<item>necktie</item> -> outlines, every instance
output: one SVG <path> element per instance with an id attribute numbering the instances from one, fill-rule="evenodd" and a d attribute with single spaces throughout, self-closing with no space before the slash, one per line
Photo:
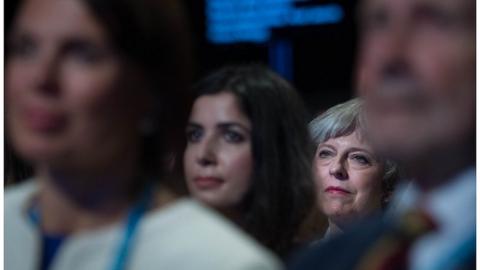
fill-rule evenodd
<path id="1" fill-rule="evenodd" d="M 435 229 L 436 226 L 431 217 L 425 212 L 419 209 L 415 209 L 406 212 L 402 215 L 398 222 L 393 225 L 393 228 L 379 238 L 366 253 L 366 254 L 360 262 L 358 269 L 361 270 L 394 270 L 407 269 L 407 257 L 409 249 L 414 241 L 423 235 Z"/>

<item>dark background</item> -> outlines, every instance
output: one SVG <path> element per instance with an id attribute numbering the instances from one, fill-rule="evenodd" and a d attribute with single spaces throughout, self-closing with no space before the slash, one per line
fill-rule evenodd
<path id="1" fill-rule="evenodd" d="M 211 71 L 227 64 L 256 63 L 269 64 L 269 48 L 276 39 L 283 39 L 290 42 L 292 50 L 292 77 L 290 81 L 298 90 L 304 98 L 309 111 L 312 116 L 352 97 L 354 93 L 352 87 L 353 71 L 355 63 L 356 37 L 355 15 L 356 1 L 331 1 L 313 0 L 301 1 L 303 5 L 318 5 L 332 3 L 338 3 L 343 7 L 344 17 L 340 23 L 324 25 L 279 28 L 272 31 L 272 40 L 262 44 L 248 43 L 247 42 L 223 45 L 214 44 L 208 41 L 205 34 L 206 28 L 205 0 L 185 0 L 191 20 L 192 29 L 196 39 L 196 54 L 198 63 L 197 70 L 197 79 Z"/>
<path id="2" fill-rule="evenodd" d="M 273 29 L 271 39 L 267 42 L 258 44 L 243 42 L 224 45 L 214 44 L 206 39 L 206 23 L 205 0 L 183 0 L 188 12 L 192 31 L 194 35 L 194 44 L 197 63 L 195 80 L 197 80 L 214 70 L 226 65 L 233 64 L 262 63 L 271 66 L 273 70 L 279 71 L 271 63 L 269 53 L 277 40 L 285 40 L 291 44 L 291 62 L 288 66 L 291 70 L 291 76 L 286 78 L 292 83 L 304 98 L 308 111 L 312 117 L 334 105 L 353 97 L 353 72 L 355 64 L 356 34 L 355 19 L 357 0 L 291 0 L 296 7 L 314 7 L 333 3 L 341 6 L 345 15 L 340 23 L 310 26 L 298 26 Z M 12 14 L 16 1 L 9 1 L 9 5 L 5 5 L 5 17 L 6 29 L 8 29 Z M 263 8 L 268 9 L 268 4 Z"/>
<path id="3" fill-rule="evenodd" d="M 271 61 L 269 54 L 276 41 L 281 40 L 287 41 L 291 46 L 291 65 L 287 65 L 291 71 L 289 79 L 303 97 L 312 118 L 319 113 L 338 103 L 345 101 L 354 95 L 352 84 L 356 44 L 355 8 L 357 0 L 294 0 L 296 6 L 313 6 L 334 3 L 341 5 L 344 13 L 344 17 L 341 22 L 334 24 L 303 27 L 296 26 L 272 29 L 271 40 L 261 44 L 249 43 L 239 43 L 224 45 L 214 44 L 208 41 L 205 34 L 206 30 L 205 0 L 183 0 L 187 8 L 195 40 L 195 51 L 197 60 L 196 75 L 197 80 L 214 70 L 228 64 L 261 63 L 268 65 Z M 11 149 L 6 136 L 4 145 L 5 149 L 5 178 L 4 183 L 8 183 L 10 178 L 19 180 L 28 178 L 32 173 L 30 167 L 17 158 Z M 8 5 L 5 5 L 5 29 L 9 29 L 12 17 L 17 1 L 8 1 Z M 12 177 L 8 177 L 9 173 L 13 173 Z"/>

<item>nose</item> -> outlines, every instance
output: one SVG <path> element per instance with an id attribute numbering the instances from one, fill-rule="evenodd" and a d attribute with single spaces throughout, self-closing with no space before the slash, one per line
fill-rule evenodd
<path id="1" fill-rule="evenodd" d="M 51 51 L 43 51 L 38 53 L 38 55 L 35 59 L 31 61 L 30 65 L 31 78 L 30 76 L 31 83 L 32 88 L 37 92 L 47 96 L 58 96 L 60 88 L 59 86 L 60 64 L 61 64 L 60 59 L 55 52 Z"/>
<path id="2" fill-rule="evenodd" d="M 408 26 L 403 23 L 398 23 L 394 24 L 393 21 L 389 31 L 385 31 L 384 39 L 378 53 L 383 56 L 377 58 L 381 63 L 381 73 L 384 78 L 396 78 L 408 75 L 409 71 L 408 63 L 409 53 L 409 30 Z"/>
<path id="3" fill-rule="evenodd" d="M 203 167 L 208 166 L 213 166 L 217 164 L 217 146 L 213 138 L 205 138 L 200 142 L 199 142 L 197 155 L 196 159 L 197 163 L 198 164 Z"/>
<path id="4" fill-rule="evenodd" d="M 348 178 L 348 172 L 345 166 L 346 166 L 344 161 L 342 158 L 338 158 L 334 160 L 333 160 L 329 168 L 329 174 L 339 180 L 347 180 Z"/>

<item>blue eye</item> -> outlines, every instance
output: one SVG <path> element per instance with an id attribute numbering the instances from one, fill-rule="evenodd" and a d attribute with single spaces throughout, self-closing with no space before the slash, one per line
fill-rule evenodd
<path id="1" fill-rule="evenodd" d="M 318 154 L 318 157 L 322 159 L 327 158 L 332 156 L 334 154 L 331 151 L 327 150 L 320 150 Z"/>
<path id="2" fill-rule="evenodd" d="M 370 160 L 366 157 L 362 155 L 356 154 L 354 156 L 353 154 L 351 158 L 355 161 L 362 165 L 369 165 L 371 164 Z"/>

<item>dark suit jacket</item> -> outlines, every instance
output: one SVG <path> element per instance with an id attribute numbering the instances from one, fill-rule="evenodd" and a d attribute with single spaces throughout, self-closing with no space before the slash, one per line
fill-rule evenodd
<path id="1" fill-rule="evenodd" d="M 391 220 L 385 219 L 380 216 L 376 216 L 357 224 L 350 230 L 325 242 L 322 242 L 306 249 L 292 257 L 288 265 L 288 270 L 317 270 L 321 269 L 330 270 L 347 270 L 358 269 L 360 263 L 364 260 L 367 255 L 372 254 L 372 249 L 380 239 L 394 230 L 396 224 Z M 467 257 L 469 259 L 455 269 L 475 269 L 475 249 L 473 249 L 473 253 Z M 390 269 L 405 269 L 401 265 L 396 265 L 397 268 L 394 267 Z"/>

